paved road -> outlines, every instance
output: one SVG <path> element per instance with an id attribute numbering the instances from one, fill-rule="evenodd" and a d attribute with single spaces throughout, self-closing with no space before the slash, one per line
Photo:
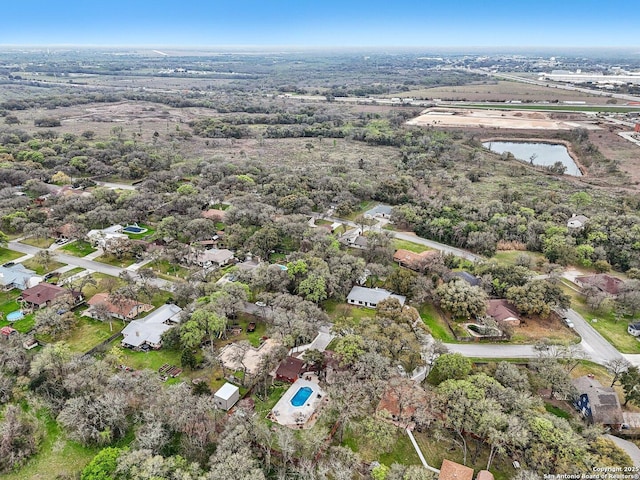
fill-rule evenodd
<path id="1" fill-rule="evenodd" d="M 444 253 L 449 253 L 462 258 L 475 262 L 482 260 L 482 257 L 465 250 L 420 237 L 412 233 L 400 232 L 390 230 L 386 230 L 394 237 L 403 240 L 426 246 L 433 249 L 438 250 Z M 359 228 L 359 225 L 351 221 L 338 218 L 326 216 L 322 218 L 328 221 L 342 223 L 354 228 Z"/>
<path id="2" fill-rule="evenodd" d="M 631 442 L 615 436 L 613 435 L 606 434 L 605 437 L 610 440 L 614 442 L 617 446 L 624 450 L 631 458 L 635 467 L 640 467 L 640 449 L 638 446 Z"/>
<path id="3" fill-rule="evenodd" d="M 96 181 L 97 185 L 111 189 L 131 190 L 135 190 L 138 188 L 134 185 L 125 184 L 109 182 Z"/>
<path id="4" fill-rule="evenodd" d="M 59 253 L 55 250 L 52 254 L 52 258 L 56 261 L 84 269 L 91 270 L 111 276 L 118 277 L 123 271 L 127 271 L 135 277 L 135 272 L 129 269 L 117 267 L 99 262 L 66 254 Z M 42 249 L 14 241 L 10 241 L 8 246 L 10 249 L 21 253 L 35 255 Z M 173 282 L 158 278 L 152 281 L 159 288 L 171 291 L 173 287 Z"/>
<path id="5" fill-rule="evenodd" d="M 623 355 L 595 330 L 579 313 L 571 309 L 567 311 L 566 316 L 574 323 L 575 329 L 582 339 L 579 345 L 585 354 L 585 358 L 602 365 L 612 360 L 625 358 L 632 363 L 640 366 L 640 356 Z M 447 348 L 452 352 L 471 357 L 484 358 L 533 358 L 537 357 L 538 352 L 533 345 L 512 345 L 467 343 L 465 344 L 446 344 Z"/>
<path id="6" fill-rule="evenodd" d="M 622 358 L 621 353 L 616 349 L 579 314 L 575 310 L 569 309 L 566 314 L 567 318 L 573 322 L 575 331 L 579 334 L 582 339 L 580 345 L 591 360 L 602 365 L 608 361 Z"/>

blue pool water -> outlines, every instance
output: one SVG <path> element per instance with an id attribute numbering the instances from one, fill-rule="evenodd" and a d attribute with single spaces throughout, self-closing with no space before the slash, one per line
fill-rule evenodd
<path id="1" fill-rule="evenodd" d="M 24 316 L 23 312 L 20 310 L 19 310 L 11 312 L 6 315 L 6 320 L 12 322 L 22 319 Z"/>
<path id="2" fill-rule="evenodd" d="M 284 265 L 279 264 L 275 264 L 283 271 L 287 271 L 288 269 L 288 267 Z"/>
<path id="3" fill-rule="evenodd" d="M 128 233 L 136 234 L 143 233 L 147 231 L 147 229 L 142 227 L 136 226 L 128 226 L 123 229 L 123 232 Z"/>
<path id="4" fill-rule="evenodd" d="M 291 400 L 292 406 L 297 407 L 303 406 L 314 391 L 309 387 L 301 387 L 295 394 Z"/>

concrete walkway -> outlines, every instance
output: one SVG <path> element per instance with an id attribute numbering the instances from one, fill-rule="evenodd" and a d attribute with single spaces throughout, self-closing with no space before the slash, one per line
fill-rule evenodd
<path id="1" fill-rule="evenodd" d="M 429 470 L 439 475 L 440 471 L 440 470 L 433 467 L 429 466 L 416 441 L 410 429 L 407 428 L 406 431 L 419 457 L 424 467 Z"/>

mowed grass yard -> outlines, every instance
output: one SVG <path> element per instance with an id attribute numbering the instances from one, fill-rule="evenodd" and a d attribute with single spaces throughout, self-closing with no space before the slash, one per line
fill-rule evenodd
<path id="1" fill-rule="evenodd" d="M 34 271 L 39 275 L 43 275 L 47 273 L 55 270 L 64 266 L 65 264 L 53 260 L 49 261 L 46 265 L 41 263 L 34 257 L 23 262 L 23 266 Z"/>
<path id="2" fill-rule="evenodd" d="M 26 244 L 32 246 L 43 249 L 50 247 L 54 243 L 55 239 L 47 237 L 45 238 L 28 237 L 21 240 L 20 243 Z"/>
<path id="3" fill-rule="evenodd" d="M 21 257 L 23 256 L 23 254 L 6 248 L 0 248 L 0 265 L 11 261 Z"/>
<path id="4" fill-rule="evenodd" d="M 423 245 L 408 241 L 395 238 L 392 240 L 392 244 L 396 250 L 401 249 L 407 250 L 416 253 L 421 253 L 428 250 L 433 250 Z"/>
<path id="5" fill-rule="evenodd" d="M 96 250 L 90 243 L 83 240 L 76 240 L 76 241 L 69 243 L 61 248 L 65 253 L 79 257 L 83 257 L 90 254 L 95 252 Z"/>
<path id="6" fill-rule="evenodd" d="M 589 323 L 593 327 L 609 342 L 622 353 L 635 354 L 640 353 L 640 341 L 628 333 L 627 328 L 631 318 L 625 317 L 616 319 L 615 311 L 611 307 L 606 307 L 596 311 L 592 311 L 587 307 L 584 297 L 573 289 L 563 282 L 563 291 L 572 297 L 572 308 L 585 318 Z"/>

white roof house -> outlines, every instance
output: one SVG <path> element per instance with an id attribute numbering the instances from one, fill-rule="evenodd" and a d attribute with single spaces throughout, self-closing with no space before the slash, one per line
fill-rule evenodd
<path id="1" fill-rule="evenodd" d="M 179 323 L 179 316 L 182 310 L 180 307 L 172 304 L 166 304 L 159 308 L 148 316 L 138 320 L 131 321 L 122 331 L 123 338 L 121 343 L 125 346 L 136 348 L 141 346 L 146 343 L 153 348 L 159 348 L 161 345 L 161 337 L 163 333 L 172 328 L 175 323 Z"/>
<path id="2" fill-rule="evenodd" d="M 231 383 L 225 383 L 220 389 L 215 392 L 214 397 L 214 401 L 217 407 L 225 410 L 229 410 L 238 401 L 240 397 L 239 392 L 239 388 Z"/>
<path id="3" fill-rule="evenodd" d="M 378 288 L 369 288 L 358 286 L 354 286 L 348 296 L 347 301 L 349 304 L 371 308 L 376 308 L 378 303 L 389 298 L 394 298 L 398 299 L 401 305 L 405 305 L 406 298 L 405 296 L 394 294 L 386 289 Z"/>
<path id="4" fill-rule="evenodd" d="M 39 283 L 42 279 L 42 277 L 37 276 L 36 272 L 26 268 L 21 264 L 16 264 L 9 267 L 0 267 L 0 288 L 8 290 L 15 288 L 22 290 L 32 287 Z"/>

